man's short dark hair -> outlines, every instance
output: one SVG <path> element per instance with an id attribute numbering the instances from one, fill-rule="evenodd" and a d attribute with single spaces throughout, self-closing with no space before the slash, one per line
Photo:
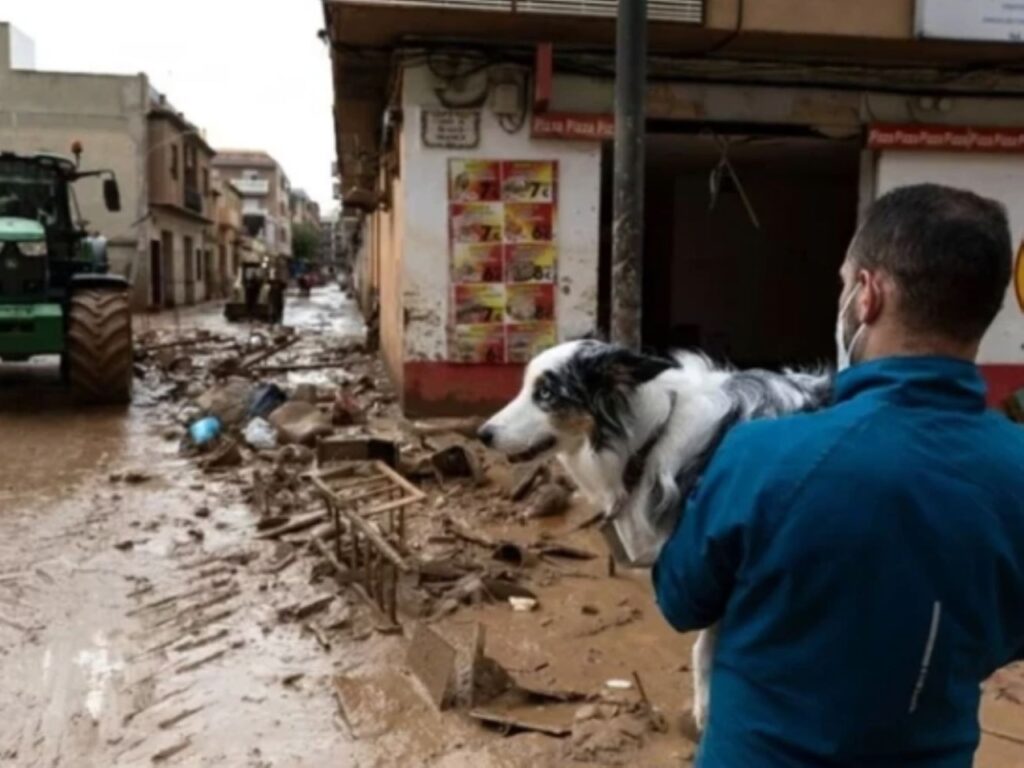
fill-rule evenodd
<path id="1" fill-rule="evenodd" d="M 883 196 L 872 205 L 852 245 L 850 257 L 855 267 L 889 272 L 899 289 L 901 319 L 911 332 L 940 336 L 960 341 L 975 341 L 984 334 L 1003 304 L 1012 269 L 1012 244 L 1006 209 L 1002 204 L 967 191 L 931 184 L 901 187 Z"/>

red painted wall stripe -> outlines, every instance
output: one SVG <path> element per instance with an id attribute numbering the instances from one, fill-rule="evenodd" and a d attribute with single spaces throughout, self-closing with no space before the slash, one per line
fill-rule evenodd
<path id="1" fill-rule="evenodd" d="M 1024 364 L 980 364 L 979 368 L 988 385 L 988 402 L 991 407 L 1002 408 L 1009 397 L 1017 391 L 1024 388 Z"/>
<path id="2" fill-rule="evenodd" d="M 523 365 L 471 365 L 423 361 L 404 363 L 403 410 L 412 417 L 491 415 L 509 402 L 518 393 L 522 380 Z"/>

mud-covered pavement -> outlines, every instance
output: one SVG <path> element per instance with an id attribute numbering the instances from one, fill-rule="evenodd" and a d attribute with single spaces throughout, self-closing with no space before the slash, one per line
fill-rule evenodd
<path id="1" fill-rule="evenodd" d="M 557 517 L 525 521 L 506 493 L 512 469 L 497 462 L 485 465 L 486 479 L 419 478 L 426 499 L 410 515 L 419 559 L 467 575 L 480 562 L 493 572 L 491 543 L 521 543 L 530 560 L 499 565 L 538 598 L 535 610 L 514 613 L 506 601 L 477 599 L 463 577 L 455 586 L 402 592 L 403 634 L 385 632 L 357 598 L 328 581 L 317 580 L 306 549 L 279 539 L 258 540 L 252 492 L 252 466 L 274 468 L 271 460 L 247 455 L 247 464 L 230 471 L 205 472 L 180 453 L 182 401 L 165 397 L 152 375 L 141 380 L 129 411 L 75 411 L 56 385 L 53 366 L 31 365 L 0 372 L 0 766 L 440 766 L 444 768 L 585 765 L 679 766 L 693 755 L 681 716 L 689 700 L 689 640 L 670 633 L 656 614 L 645 574 L 609 573 L 600 537 L 582 525 L 590 511 L 575 506 Z M 423 696 L 405 661 L 413 626 L 423 622 L 450 638 L 480 625 L 486 628 L 486 653 L 525 686 L 584 697 L 586 701 L 531 703 L 518 714 L 530 723 L 569 723 L 574 733 L 556 737 L 534 729 L 489 729 L 463 711 L 438 712 Z M 987 733 L 977 764 L 994 768 L 1024 765 L 1024 673 L 1006 669 L 987 688 L 982 721 Z M 286 321 L 329 355 L 363 331 L 354 309 L 335 289 L 321 289 L 307 301 L 292 297 Z M 137 333 L 188 334 L 200 329 L 245 336 L 246 327 L 225 328 L 216 307 L 136 320 Z M 294 607 L 323 594 L 339 594 L 326 614 L 307 621 L 283 619 Z M 397 417 L 385 397 L 363 429 L 394 430 Z M 287 373 L 287 383 L 331 386 L 332 372 L 310 369 Z M 532 556 L 553 543 L 599 557 Z M 641 694 L 659 717 L 637 719 Z M 628 691 L 609 689 L 607 681 L 627 681 Z"/>

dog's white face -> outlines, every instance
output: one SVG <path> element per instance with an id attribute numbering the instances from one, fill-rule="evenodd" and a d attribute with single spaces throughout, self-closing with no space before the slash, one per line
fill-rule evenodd
<path id="1" fill-rule="evenodd" d="M 598 344 L 590 341 L 571 341 L 553 347 L 539 354 L 527 366 L 522 387 L 516 398 L 483 425 L 479 434 L 484 443 L 508 455 L 539 454 L 557 447 L 568 437 L 566 414 L 555 409 L 559 394 L 557 388 L 561 373 L 583 346 Z"/>
<path id="2" fill-rule="evenodd" d="M 527 458 L 554 449 L 564 454 L 573 453 L 586 444 L 599 451 L 628 434 L 632 401 L 638 387 L 674 365 L 671 361 L 632 353 L 624 348 L 592 340 L 581 340 L 563 343 L 541 353 L 532 360 L 526 370 L 522 389 L 513 401 L 485 424 L 479 433 L 483 442 L 509 455 Z"/>

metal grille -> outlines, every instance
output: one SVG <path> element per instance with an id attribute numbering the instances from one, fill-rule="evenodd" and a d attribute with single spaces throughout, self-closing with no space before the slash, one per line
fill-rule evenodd
<path id="1" fill-rule="evenodd" d="M 617 0 L 347 0 L 355 4 L 441 8 L 533 14 L 614 18 L 617 10 Z M 704 20 L 704 0 L 649 0 L 648 15 L 650 20 L 702 24 Z"/>
<path id="2" fill-rule="evenodd" d="M 615 18 L 617 11 L 617 0 L 518 0 L 514 4 L 516 12 L 576 16 L 604 17 Z M 699 24 L 703 23 L 704 0 L 651 0 L 648 4 L 648 18 L 655 21 L 669 21 Z"/>

